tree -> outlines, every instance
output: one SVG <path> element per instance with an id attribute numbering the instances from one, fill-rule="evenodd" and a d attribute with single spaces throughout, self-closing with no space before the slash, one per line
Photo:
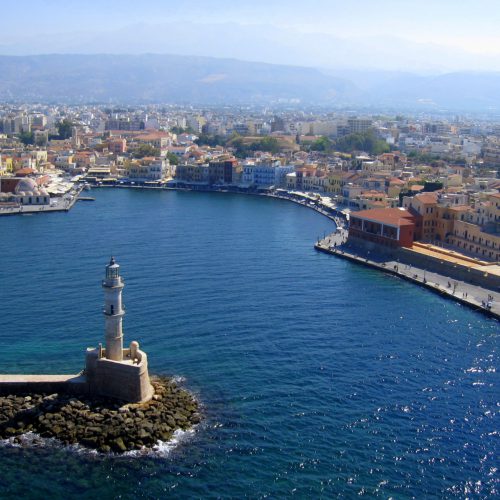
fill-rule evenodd
<path id="1" fill-rule="evenodd" d="M 19 137 L 20 142 L 21 142 L 25 145 L 33 145 L 34 143 L 34 133 L 32 132 L 21 132 L 18 137 Z"/>
<path id="2" fill-rule="evenodd" d="M 150 156 L 156 157 L 160 155 L 160 150 L 151 145 L 147 144 L 140 144 L 134 151 L 133 149 L 132 156 L 135 158 L 142 158 Z"/>
<path id="3" fill-rule="evenodd" d="M 173 126 L 172 128 L 171 126 L 170 132 L 171 132 L 178 135 L 181 134 L 186 133 L 193 134 L 196 132 L 189 126 L 185 128 L 177 126 Z"/>
<path id="4" fill-rule="evenodd" d="M 70 120 L 66 119 L 61 120 L 63 121 L 57 122 L 56 126 L 58 130 L 58 134 L 57 139 L 64 140 L 70 138 L 72 135 L 72 130 L 73 124 Z"/>
<path id="5" fill-rule="evenodd" d="M 167 154 L 167 158 L 170 164 L 173 165 L 178 165 L 179 161 L 179 160 L 178 156 L 171 152 L 168 152 Z"/>
<path id="6" fill-rule="evenodd" d="M 378 139 L 373 128 L 365 132 L 350 134 L 339 139 L 335 143 L 335 148 L 342 152 L 347 152 L 351 153 L 355 151 L 364 151 L 372 155 L 378 155 L 390 151 L 390 147 L 385 141 Z"/>
<path id="7" fill-rule="evenodd" d="M 221 146 L 225 146 L 227 141 L 220 135 L 200 134 L 194 142 L 200 146 L 205 145 L 212 147 Z"/>
<path id="8" fill-rule="evenodd" d="M 235 149 L 235 156 L 239 157 L 240 158 L 244 158 L 249 155 L 249 150 L 248 146 L 244 144 L 242 137 L 238 137 L 231 141 L 230 146 Z"/>
<path id="9" fill-rule="evenodd" d="M 423 192 L 432 192 L 443 189 L 443 183 L 438 181 L 425 181 L 424 183 L 424 187 Z"/>
<path id="10" fill-rule="evenodd" d="M 331 152 L 332 151 L 333 143 L 330 139 L 324 136 L 323 136 L 311 143 L 310 148 L 311 151 Z"/>
<path id="11" fill-rule="evenodd" d="M 266 137 L 260 140 L 252 142 L 249 146 L 250 151 L 260 151 L 269 152 L 275 154 L 279 152 L 280 150 L 279 142 L 276 138 L 272 137 Z"/>

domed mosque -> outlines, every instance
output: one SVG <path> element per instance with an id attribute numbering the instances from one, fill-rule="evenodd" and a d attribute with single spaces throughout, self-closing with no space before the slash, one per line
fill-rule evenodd
<path id="1" fill-rule="evenodd" d="M 14 193 L 23 196 L 32 196 L 38 189 L 36 182 L 30 178 L 21 178 L 16 186 Z"/>

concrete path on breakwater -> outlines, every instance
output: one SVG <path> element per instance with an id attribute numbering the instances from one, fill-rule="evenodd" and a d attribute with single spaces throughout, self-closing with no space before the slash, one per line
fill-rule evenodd
<path id="1" fill-rule="evenodd" d="M 0 374 L 0 394 L 7 394 L 47 392 L 53 393 L 62 392 L 85 392 L 86 386 L 86 380 L 84 376 L 80 374 L 66 375 L 36 375 L 18 374 L 10 375 Z"/>
<path id="2" fill-rule="evenodd" d="M 428 289 L 443 296 L 459 302 L 496 319 L 500 319 L 500 293 L 441 275 L 419 268 L 392 260 L 383 260 L 370 258 L 369 252 L 354 253 L 354 249 L 343 246 L 347 239 L 347 230 L 342 229 L 318 241 L 315 246 L 316 250 L 342 258 L 394 275 Z M 492 308 L 486 307 L 489 301 Z"/>

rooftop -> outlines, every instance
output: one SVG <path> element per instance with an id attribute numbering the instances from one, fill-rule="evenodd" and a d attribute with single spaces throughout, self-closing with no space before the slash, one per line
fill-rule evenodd
<path id="1" fill-rule="evenodd" d="M 395 226 L 412 225 L 414 224 L 414 218 L 411 213 L 404 209 L 398 208 L 378 208 L 376 209 L 367 210 L 356 212 L 351 214 L 351 218 L 358 218 Z"/>

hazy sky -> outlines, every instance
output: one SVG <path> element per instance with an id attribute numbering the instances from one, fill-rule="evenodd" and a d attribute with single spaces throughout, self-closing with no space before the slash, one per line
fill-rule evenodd
<path id="1" fill-rule="evenodd" d="M 308 34 L 326 34 L 347 39 L 388 36 L 422 44 L 438 44 L 447 48 L 487 56 L 500 55 L 500 0 L 258 0 L 241 1 L 229 0 L 26 0 L 19 2 L 8 0 L 0 0 L 0 52 L 8 53 L 6 46 L 14 47 L 18 43 L 24 43 L 17 52 L 35 53 L 43 51 L 43 37 L 58 34 L 108 32 L 139 23 L 151 24 L 192 22 L 202 24 L 209 24 L 230 22 L 248 25 L 258 24 L 283 29 L 291 33 Z"/>

